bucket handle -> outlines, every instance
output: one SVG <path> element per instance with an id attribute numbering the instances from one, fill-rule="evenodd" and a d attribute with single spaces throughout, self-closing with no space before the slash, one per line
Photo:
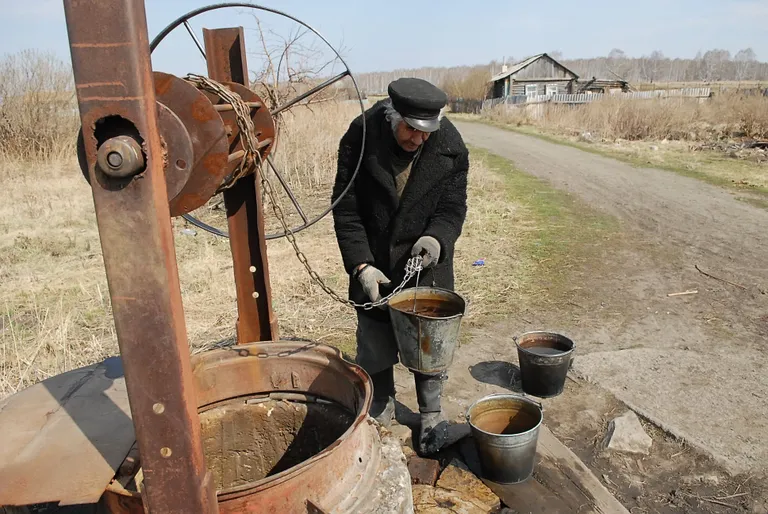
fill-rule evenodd
<path id="1" fill-rule="evenodd" d="M 542 404 L 538 401 L 524 394 L 510 393 L 493 393 L 483 397 L 484 398 L 489 398 L 501 396 L 511 396 L 517 398 L 526 400 L 531 402 L 535 404 L 543 413 L 544 409 Z M 470 417 L 469 412 L 471 408 L 475 403 L 474 401 L 467 410 L 465 414 L 465 419 L 468 424 L 470 423 Z"/>

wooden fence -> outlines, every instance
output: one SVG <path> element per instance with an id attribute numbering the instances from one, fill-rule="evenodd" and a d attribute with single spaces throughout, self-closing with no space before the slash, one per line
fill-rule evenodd
<path id="1" fill-rule="evenodd" d="M 483 100 L 459 99 L 453 99 L 448 102 L 448 108 L 450 112 L 459 113 L 480 114 L 483 107 Z"/>
<path id="2" fill-rule="evenodd" d="M 635 100 L 661 98 L 709 98 L 712 93 L 710 87 L 689 88 L 674 90 L 659 90 L 608 94 L 596 93 L 564 94 L 536 95 L 517 95 L 491 99 L 483 101 L 481 111 L 501 105 L 513 106 L 548 103 L 569 104 L 582 104 L 597 101 L 606 98 L 616 98 L 628 100 Z"/>

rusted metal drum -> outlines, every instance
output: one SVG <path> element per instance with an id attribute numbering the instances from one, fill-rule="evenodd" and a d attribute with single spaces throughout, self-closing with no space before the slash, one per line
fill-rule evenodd
<path id="1" fill-rule="evenodd" d="M 446 370 L 452 363 L 456 347 L 458 346 L 461 321 L 466 309 L 466 302 L 462 296 L 457 293 L 441 288 L 420 286 L 415 288 L 405 289 L 392 296 L 388 304 L 395 337 L 398 347 L 402 364 L 412 370 L 425 373 L 432 373 Z"/>
<path id="2" fill-rule="evenodd" d="M 372 395 L 372 387 L 368 376 L 361 368 L 344 360 L 340 352 L 334 348 L 316 343 L 282 341 L 253 343 L 214 350 L 193 356 L 192 361 L 201 420 L 207 466 L 216 485 L 220 513 L 305 513 L 309 511 L 347 513 L 368 511 L 373 502 L 367 497 L 374 487 L 381 459 L 380 440 L 374 422 L 367 415 Z M 125 489 L 118 476 L 105 493 L 102 502 L 111 512 L 143 514 L 140 492 Z"/>

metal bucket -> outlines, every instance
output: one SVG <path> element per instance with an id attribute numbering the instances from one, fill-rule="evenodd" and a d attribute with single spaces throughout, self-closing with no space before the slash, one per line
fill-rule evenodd
<path id="1" fill-rule="evenodd" d="M 567 373 L 572 360 L 572 356 L 575 346 L 573 341 L 567 337 L 558 333 L 541 331 L 523 333 L 519 338 L 515 338 L 518 354 L 523 392 L 542 398 L 547 398 L 559 395 L 563 391 Z"/>
<path id="2" fill-rule="evenodd" d="M 513 484 L 523 482 L 529 479 L 533 473 L 539 430 L 543 417 L 541 405 L 532 400 L 515 394 L 493 394 L 478 400 L 469 407 L 466 415 L 478 453 L 483 477 L 491 481 L 502 484 Z"/>
<path id="3" fill-rule="evenodd" d="M 458 342 L 461 321 L 466 309 L 466 302 L 462 296 L 452 291 L 439 288 L 421 286 L 403 290 L 393 296 L 388 303 L 390 316 L 402 364 L 412 370 L 424 373 L 434 373 L 444 371 L 451 365 Z M 414 313 L 414 297 L 416 310 Z"/>

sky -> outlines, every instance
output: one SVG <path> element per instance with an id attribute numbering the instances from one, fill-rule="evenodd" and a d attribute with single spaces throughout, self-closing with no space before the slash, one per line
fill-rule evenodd
<path id="1" fill-rule="evenodd" d="M 698 51 L 721 47 L 733 53 L 750 46 L 761 60 L 768 61 L 768 0 L 646 0 L 633 2 L 554 0 L 546 2 L 521 2 L 506 0 L 451 0 L 424 2 L 409 0 L 374 1 L 366 0 L 264 0 L 260 5 L 283 11 L 310 25 L 339 50 L 353 73 L 420 67 L 481 64 L 513 57 L 518 60 L 537 53 L 559 51 L 564 58 L 605 56 L 613 48 L 620 48 L 629 56 L 649 55 L 655 49 L 669 57 L 694 57 Z M 69 49 L 62 0 L 0 0 L 0 55 L 31 48 L 52 52 L 69 63 Z M 182 26 L 160 44 L 152 56 L 154 69 L 176 74 L 204 72 L 202 58 Z M 186 12 L 218 1 L 145 0 L 150 40 L 166 25 Z M 248 49 L 258 42 L 247 29 L 254 26 L 254 18 L 241 10 L 225 9 L 191 19 L 191 25 L 200 37 L 201 27 L 245 26 Z M 264 14 L 261 19 L 264 25 L 287 37 L 300 26 L 279 16 Z"/>

